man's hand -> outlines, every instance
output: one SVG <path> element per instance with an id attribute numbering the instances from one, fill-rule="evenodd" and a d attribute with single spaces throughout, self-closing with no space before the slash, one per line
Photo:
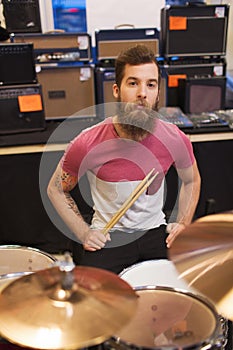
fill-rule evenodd
<path id="1" fill-rule="evenodd" d="M 179 223 L 173 222 L 175 223 L 169 223 L 167 226 L 166 230 L 169 234 L 166 240 L 167 248 L 170 248 L 172 244 L 176 238 L 181 232 L 181 231 L 185 229 L 185 225 L 183 223 Z"/>
<path id="2" fill-rule="evenodd" d="M 111 241 L 110 235 L 109 233 L 105 235 L 99 230 L 90 228 L 87 233 L 83 245 L 84 249 L 90 251 L 95 251 L 104 248 L 107 241 Z"/>

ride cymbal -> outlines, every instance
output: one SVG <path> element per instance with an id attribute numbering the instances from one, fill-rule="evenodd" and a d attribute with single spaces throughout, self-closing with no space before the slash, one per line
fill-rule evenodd
<path id="1" fill-rule="evenodd" d="M 233 321 L 233 213 L 228 213 L 212 215 L 199 219 L 185 229 L 177 238 L 170 249 L 170 257 L 174 262 L 180 278 L 188 282 L 188 286 L 196 290 L 211 300 L 214 304 L 218 312 L 229 319 Z"/>
<path id="2" fill-rule="evenodd" d="M 54 267 L 21 277 L 7 286 L 0 295 L 0 332 L 2 336 L 11 342 L 24 346 L 40 349 L 76 349 L 98 344 L 104 341 L 126 324 L 134 314 L 137 304 L 137 296 L 132 288 L 118 276 L 105 270 L 89 267 L 79 266 L 70 271 L 63 271 L 58 267 Z"/>

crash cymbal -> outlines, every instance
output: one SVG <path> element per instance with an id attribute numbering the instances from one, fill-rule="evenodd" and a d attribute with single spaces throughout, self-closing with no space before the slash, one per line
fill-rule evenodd
<path id="1" fill-rule="evenodd" d="M 233 223 L 233 210 L 223 213 L 213 214 L 202 217 L 197 220 L 199 222 L 229 222 Z"/>
<path id="2" fill-rule="evenodd" d="M 211 215 L 206 216 L 195 221 L 193 223 L 186 227 L 176 239 L 173 244 L 169 250 L 169 254 L 170 258 L 174 261 L 178 258 L 180 259 L 182 254 L 184 256 L 191 252 L 206 248 L 215 248 L 219 249 L 229 247 L 230 250 L 233 246 L 233 212 L 229 212 L 227 213 Z"/>
<path id="3" fill-rule="evenodd" d="M 76 349 L 98 344 L 104 341 L 126 324 L 134 314 L 137 304 L 137 295 L 129 284 L 113 273 L 100 269 L 90 267 L 78 266 L 69 271 L 63 271 L 58 267 L 54 267 L 21 277 L 10 284 L 3 290 L 0 296 L 0 334 L 9 341 L 18 345 L 41 349 Z"/>
<path id="4" fill-rule="evenodd" d="M 233 321 L 233 212 L 211 215 L 202 218 L 189 225 L 177 238 L 170 249 L 170 257 L 174 262 L 180 278 L 188 282 L 188 286 L 210 299 L 214 304 L 218 312 L 229 319 Z"/>

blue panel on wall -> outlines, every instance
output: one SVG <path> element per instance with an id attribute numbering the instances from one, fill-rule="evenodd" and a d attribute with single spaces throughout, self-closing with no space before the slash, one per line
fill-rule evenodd
<path id="1" fill-rule="evenodd" d="M 86 15 L 86 0 L 52 0 L 53 8 L 54 24 L 54 28 L 63 30 L 66 32 L 87 32 Z"/>

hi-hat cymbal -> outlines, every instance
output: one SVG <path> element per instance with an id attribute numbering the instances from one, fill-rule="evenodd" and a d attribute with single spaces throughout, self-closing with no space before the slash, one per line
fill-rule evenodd
<path id="1" fill-rule="evenodd" d="M 190 225 L 178 236 L 170 250 L 170 257 L 173 261 L 179 273 L 179 277 L 188 282 L 188 286 L 193 288 L 211 300 L 215 306 L 218 312 L 228 319 L 233 320 L 233 212 L 228 213 L 207 216 L 196 221 Z"/>
<path id="2" fill-rule="evenodd" d="M 100 269 L 90 267 L 78 266 L 67 272 L 62 270 L 58 267 L 54 267 L 21 277 L 7 286 L 0 295 L 0 332 L 2 336 L 11 342 L 20 345 L 40 349 L 76 349 L 98 344 L 104 341 L 126 324 L 134 314 L 137 304 L 137 295 L 129 284 L 113 273 Z"/>

